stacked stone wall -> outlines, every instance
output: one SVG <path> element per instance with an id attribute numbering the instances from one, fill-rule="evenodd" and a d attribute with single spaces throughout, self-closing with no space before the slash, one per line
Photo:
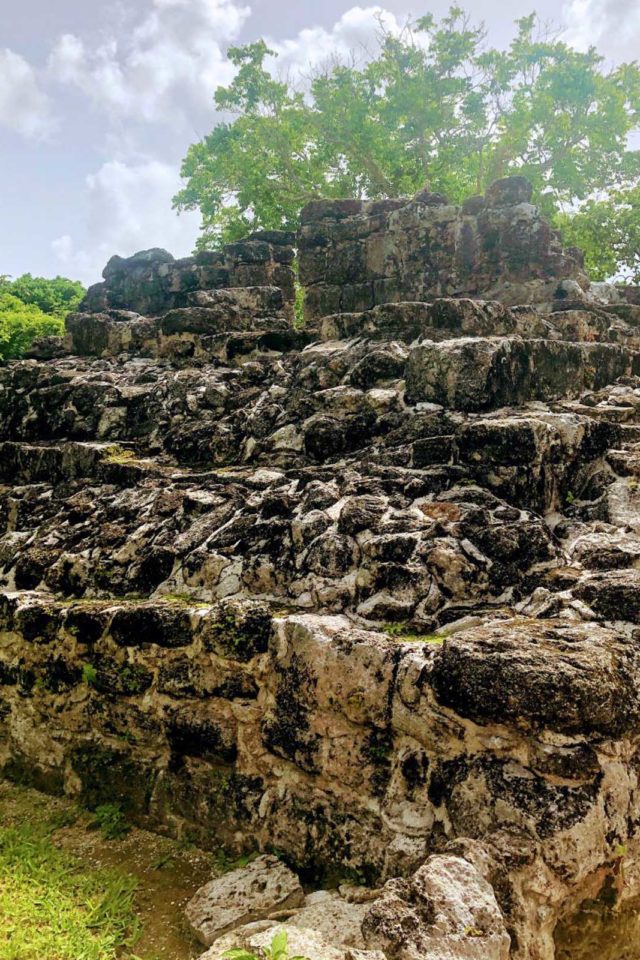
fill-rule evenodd
<path id="1" fill-rule="evenodd" d="M 473 197 L 460 206 L 451 205 L 444 197 L 424 190 L 411 199 L 367 202 L 357 200 L 313 201 L 303 209 L 298 240 L 301 282 L 306 288 L 306 319 L 313 324 L 327 314 L 362 311 L 387 302 L 430 300 L 439 297 L 477 297 L 499 300 L 506 304 L 545 303 L 552 301 L 559 283 L 570 278 L 587 288 L 580 251 L 563 249 L 558 235 L 531 202 L 532 185 L 521 177 L 511 177 L 493 184 L 484 196 Z"/>
<path id="2" fill-rule="evenodd" d="M 294 237 L 272 232 L 181 262 L 158 250 L 111 261 L 79 312 L 68 319 L 65 344 L 45 342 L 28 359 L 0 367 L 0 771 L 4 777 L 95 805 L 114 802 L 128 818 L 210 847 L 277 852 L 312 878 L 371 881 L 391 876 L 409 924 L 377 920 L 387 960 L 427 956 L 442 932 L 429 901 L 415 924 L 411 873 L 432 854 L 474 864 L 503 911 L 514 960 L 554 960 L 554 928 L 581 900 L 605 893 L 635 899 L 640 887 L 640 305 L 589 286 L 578 253 L 564 251 L 516 177 L 457 209 L 426 192 L 409 201 L 316 203 L 305 210 L 298 249 L 311 324 L 304 332 L 292 328 Z M 451 960 L 506 960 L 506 932 L 490 950 L 490 931 L 455 919 Z M 459 898 L 476 897 L 467 869 Z M 407 929 L 431 931 L 409 949 Z"/>
<path id="3" fill-rule="evenodd" d="M 294 235 L 278 231 L 263 231 L 236 243 L 227 244 L 218 251 L 203 251 L 194 256 L 176 260 L 169 252 L 159 249 L 143 251 L 129 258 L 113 256 L 103 271 L 103 282 L 92 286 L 80 308 L 80 312 L 102 312 L 106 310 L 126 310 L 145 316 L 157 316 L 173 309 L 189 305 L 195 292 L 242 287 L 277 287 L 281 289 L 287 315 L 292 318 L 295 295 L 293 270 L 291 266 L 294 259 Z"/>

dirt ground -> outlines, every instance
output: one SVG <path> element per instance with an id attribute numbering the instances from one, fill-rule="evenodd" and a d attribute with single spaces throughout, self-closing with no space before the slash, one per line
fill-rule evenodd
<path id="1" fill-rule="evenodd" d="M 184 907 L 199 887 L 220 872 L 214 855 L 134 827 L 123 839 L 106 840 L 100 830 L 92 827 L 93 817 L 65 799 L 49 797 L 31 790 L 0 782 L 0 823 L 7 826 L 27 820 L 53 824 L 68 823 L 53 830 L 51 838 L 54 843 L 72 853 L 90 868 L 110 868 L 134 876 L 139 884 L 136 896 L 136 908 L 142 927 L 142 935 L 135 947 L 135 954 L 145 960 L 193 960 L 204 952 L 204 948 L 192 940 L 184 922 Z"/>

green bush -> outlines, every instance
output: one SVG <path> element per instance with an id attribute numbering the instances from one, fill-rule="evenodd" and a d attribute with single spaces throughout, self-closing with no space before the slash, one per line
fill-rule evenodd
<path id="1" fill-rule="evenodd" d="M 13 281 L 5 282 L 11 293 L 25 304 L 37 306 L 43 313 L 64 318 L 68 313 L 76 309 L 84 296 L 85 290 L 81 283 L 58 276 L 52 279 L 47 279 L 40 277 L 34 277 L 30 274 L 25 274 Z"/>
<path id="2" fill-rule="evenodd" d="M 0 361 L 21 358 L 36 339 L 45 336 L 61 336 L 64 332 L 64 319 L 69 312 L 76 309 L 85 292 L 80 283 L 60 277 L 50 280 L 26 274 L 12 281 L 5 277 L 0 277 Z"/>
<path id="3" fill-rule="evenodd" d="M 7 360 L 22 357 L 36 338 L 51 335 L 61 336 L 64 331 L 64 321 L 62 317 L 44 313 L 38 306 L 24 303 L 18 298 L 10 293 L 0 290 L 0 360 Z"/>

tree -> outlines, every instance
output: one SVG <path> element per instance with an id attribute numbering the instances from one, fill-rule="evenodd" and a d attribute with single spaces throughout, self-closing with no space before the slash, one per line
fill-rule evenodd
<path id="1" fill-rule="evenodd" d="M 427 184 L 456 202 L 484 190 L 492 180 L 516 171 L 532 179 L 538 203 L 567 236 L 587 235 L 593 217 L 601 217 L 609 192 L 618 197 L 611 214 L 621 250 L 632 244 L 640 211 L 621 198 L 634 198 L 640 182 L 640 152 L 629 148 L 629 135 L 640 127 L 640 70 L 635 63 L 607 69 L 595 48 L 581 54 L 542 30 L 535 15 L 518 20 L 515 38 L 506 50 L 486 49 L 483 27 L 473 25 L 464 10 L 454 6 L 440 22 L 427 15 L 408 25 L 399 36 L 380 30 L 377 46 L 362 63 L 333 63 L 312 78 L 305 89 L 274 76 L 267 63 L 274 55 L 263 41 L 230 49 L 229 57 L 238 69 L 232 83 L 215 91 L 215 104 L 224 117 L 207 137 L 190 147 L 181 167 L 185 185 L 173 201 L 178 209 L 200 209 L 202 219 L 201 249 L 259 228 L 295 228 L 301 206 L 310 198 L 350 196 L 376 198 L 410 194 Z M 610 269 L 611 256 L 593 244 L 588 261 L 600 273 Z"/>
<path id="2" fill-rule="evenodd" d="M 61 336 L 64 332 L 64 319 L 69 312 L 77 308 L 85 292 L 84 287 L 78 282 L 61 277 L 46 279 L 25 274 L 13 281 L 6 275 L 0 275 L 0 360 L 16 359 L 22 356 L 36 338 L 50 335 Z"/>
<path id="3" fill-rule="evenodd" d="M 9 288 L 10 292 L 24 303 L 34 305 L 47 314 L 63 317 L 77 307 L 84 296 L 85 290 L 81 283 L 58 276 L 52 279 L 47 279 L 40 277 L 34 277 L 30 274 L 25 274 L 13 281 L 5 277 L 0 279 L 0 287 L 4 280 L 4 286 Z"/>
<path id="4" fill-rule="evenodd" d="M 632 283 L 640 283 L 640 184 L 630 189 L 611 192 L 605 199 L 591 199 L 579 210 L 572 214 L 558 216 L 558 224 L 568 245 L 580 247 L 585 253 L 585 265 L 593 280 L 605 280 L 616 275 Z"/>
<path id="5" fill-rule="evenodd" d="M 61 335 L 64 331 L 64 321 L 60 316 L 45 313 L 35 304 L 26 304 L 20 299 L 4 289 L 0 289 L 0 360 L 7 360 L 22 357 L 35 338 L 50 335 Z"/>

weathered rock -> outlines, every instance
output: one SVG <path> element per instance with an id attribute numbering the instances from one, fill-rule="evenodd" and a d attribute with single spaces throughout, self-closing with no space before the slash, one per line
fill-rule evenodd
<path id="1" fill-rule="evenodd" d="M 410 403 L 426 401 L 469 412 L 522 404 L 532 400 L 549 400 L 566 396 L 577 396 L 586 389 L 597 389 L 632 370 L 632 356 L 614 345 L 575 344 L 538 340 L 525 341 L 505 338 L 470 339 L 463 338 L 443 343 L 424 342 L 413 349 L 409 356 L 407 370 L 407 398 Z"/>
<path id="2" fill-rule="evenodd" d="M 91 287 L 81 307 L 81 312 L 101 312 L 107 310 L 131 310 L 147 316 L 156 316 L 174 308 L 185 306 L 194 293 L 232 287 L 245 288 L 275 285 L 281 287 L 290 318 L 294 291 L 294 276 L 289 264 L 293 258 L 293 248 L 281 239 L 287 235 L 279 235 L 275 243 L 262 239 L 251 239 L 224 247 L 218 252 L 208 252 L 176 261 L 167 251 L 155 249 L 140 252 L 129 258 L 113 257 L 103 271 L 104 282 Z M 283 251 L 290 251 L 289 256 L 283 255 Z"/>
<path id="3" fill-rule="evenodd" d="M 630 294 L 588 286 L 577 251 L 566 251 L 530 203 L 529 187 L 510 177 L 457 209 L 427 190 L 408 201 L 318 201 L 303 214 L 301 237 L 309 312 L 322 331 L 293 329 L 292 236 L 271 231 L 181 262 L 160 250 L 114 261 L 68 326 L 67 340 L 0 369 L 0 765 L 2 775 L 88 804 L 115 803 L 140 824 L 241 853 L 278 850 L 315 886 L 340 886 L 306 898 L 287 872 L 297 906 L 287 906 L 286 883 L 272 908 L 221 897 L 211 905 L 213 932 L 243 925 L 215 944 L 267 946 L 281 920 L 303 956 L 346 960 L 365 948 L 360 921 L 389 957 L 504 958 L 509 931 L 512 960 L 553 960 L 554 929 L 582 900 L 606 895 L 637 896 L 638 755 L 640 746 L 637 569 L 640 552 L 640 310 Z M 395 876 L 379 903 L 371 887 Z M 370 885 L 345 895 L 345 878 Z"/>
<path id="4" fill-rule="evenodd" d="M 332 201 L 310 202 L 302 212 L 298 242 L 301 281 L 307 289 L 305 312 L 310 323 L 332 314 L 368 310 L 377 305 L 397 301 L 428 301 L 436 297 L 479 297 L 499 299 L 508 304 L 546 302 L 550 304 L 560 281 L 566 278 L 588 285 L 580 261 L 562 250 L 557 235 L 530 202 L 532 187 L 523 177 L 508 177 L 490 186 L 485 199 L 476 198 L 461 208 L 449 205 L 444 198 L 420 193 L 415 198 L 381 206 L 378 202 Z"/>
<path id="5" fill-rule="evenodd" d="M 228 931 L 255 921 L 267 918 L 276 911 L 288 909 L 300 905 L 305 896 L 297 876 L 274 856 L 260 856 L 247 865 L 211 881 L 198 891 L 187 906 L 186 915 L 190 929 L 205 946 L 209 946 Z"/>
<path id="6" fill-rule="evenodd" d="M 313 930 L 325 937 L 329 944 L 354 947 L 360 950 L 366 949 L 362 931 L 362 922 L 370 907 L 370 901 L 375 898 L 375 892 L 360 887 L 359 892 L 367 896 L 360 902 L 354 902 L 343 895 L 342 892 L 321 890 L 307 896 L 301 908 L 296 910 L 287 922 L 287 926 Z"/>
<path id="7" fill-rule="evenodd" d="M 341 945 L 318 931 L 306 928 L 297 928 L 288 924 L 284 926 L 266 921 L 245 926 L 220 939 L 199 960 L 220 960 L 227 950 L 240 948 L 259 955 L 264 948 L 269 948 L 277 935 L 286 933 L 289 956 L 303 957 L 307 960 L 385 960 L 384 953 L 376 950 L 363 950 Z"/>
<path id="8" fill-rule="evenodd" d="M 506 723 L 554 730 L 567 735 L 596 734 L 617 738 L 633 733 L 640 720 L 640 700 L 638 696 L 640 662 L 633 642 L 592 624 L 562 624 L 542 620 L 531 622 L 515 620 L 493 622 L 448 636 L 441 651 L 435 657 L 431 681 L 440 702 L 479 723 Z"/>
<path id="9" fill-rule="evenodd" d="M 610 621 L 627 621 L 640 626 L 640 569 L 612 570 L 605 574 L 595 574 L 577 586 L 575 592 L 578 597 L 588 603 L 602 619 Z"/>
<path id="10" fill-rule="evenodd" d="M 419 960 L 426 957 L 443 960 L 508 960 L 510 940 L 491 886 L 470 863 L 460 857 L 433 856 L 408 880 L 391 880 L 385 887 L 380 899 L 374 902 L 363 922 L 364 939 L 369 949 L 380 949 L 387 958 L 402 960 Z"/>

